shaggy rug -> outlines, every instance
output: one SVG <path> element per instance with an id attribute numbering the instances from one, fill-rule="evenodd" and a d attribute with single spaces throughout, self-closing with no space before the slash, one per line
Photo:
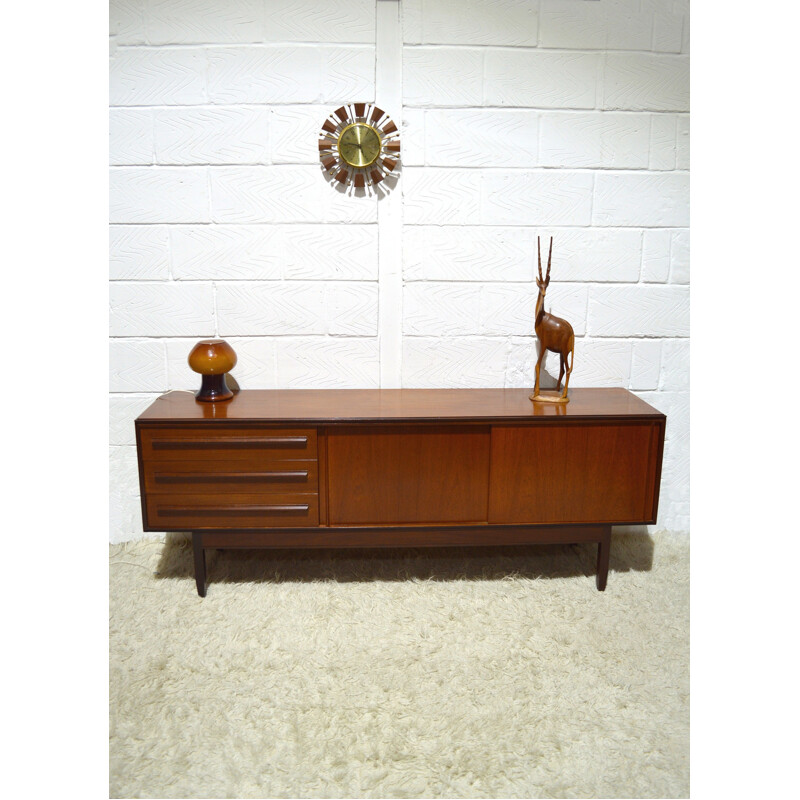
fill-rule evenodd
<path id="1" fill-rule="evenodd" d="M 190 541 L 178 535 L 110 546 L 110 797 L 170 798 L 689 797 L 689 553 L 688 536 L 614 532 L 607 591 L 595 589 L 595 546 L 369 551 L 210 551 L 208 597 L 195 594 Z"/>

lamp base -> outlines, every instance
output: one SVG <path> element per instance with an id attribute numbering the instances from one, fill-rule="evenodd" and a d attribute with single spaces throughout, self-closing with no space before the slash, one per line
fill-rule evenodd
<path id="1" fill-rule="evenodd" d="M 202 380 L 200 389 L 195 395 L 196 400 L 202 402 L 217 402 L 230 400 L 234 395 L 233 391 L 227 386 L 226 379 L 226 373 L 209 375 L 209 374 L 202 375 Z"/>

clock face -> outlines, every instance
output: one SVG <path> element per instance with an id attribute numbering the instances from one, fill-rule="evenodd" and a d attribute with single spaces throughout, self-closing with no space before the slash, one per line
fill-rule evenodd
<path id="1" fill-rule="evenodd" d="M 338 142 L 338 149 L 341 156 L 350 166 L 361 168 L 373 164 L 380 154 L 381 146 L 381 137 L 377 129 L 370 125 L 358 122 L 347 126 L 340 135 Z"/>
<path id="2" fill-rule="evenodd" d="M 399 132 L 396 125 L 383 110 L 369 103 L 355 103 L 340 107 L 324 121 L 320 134 L 319 145 L 320 159 L 328 177 L 347 187 L 362 190 L 367 193 L 398 167 L 400 152 Z"/>

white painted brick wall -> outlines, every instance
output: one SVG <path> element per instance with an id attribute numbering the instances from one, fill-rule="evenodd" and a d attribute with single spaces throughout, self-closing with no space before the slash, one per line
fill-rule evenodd
<path id="1" fill-rule="evenodd" d="M 547 308 L 571 321 L 577 335 L 573 386 L 624 386 L 669 415 L 658 526 L 675 530 L 689 528 L 689 25 L 688 0 L 402 0 L 402 107 L 391 113 L 401 127 L 402 287 L 394 301 L 403 326 L 396 346 L 406 387 L 526 387 L 533 384 L 536 236 L 556 240 Z M 326 185 L 320 173 L 316 140 L 322 121 L 342 102 L 375 101 L 376 4 L 387 0 L 111 0 L 110 7 L 110 397 L 111 541 L 142 536 L 132 420 L 161 392 L 197 389 L 185 359 L 198 337 L 226 336 L 240 357 L 233 374 L 243 388 L 378 387 L 381 380 L 380 243 L 386 234 L 376 199 L 348 197 Z M 558 373 L 558 360 L 548 358 L 545 383 Z"/>

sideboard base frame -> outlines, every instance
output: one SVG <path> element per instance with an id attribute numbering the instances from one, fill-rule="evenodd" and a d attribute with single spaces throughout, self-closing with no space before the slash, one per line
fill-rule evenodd
<path id="1" fill-rule="evenodd" d="M 207 589 L 206 550 L 211 549 L 364 548 L 531 545 L 598 543 L 596 585 L 598 590 L 604 591 L 607 583 L 612 525 L 550 526 L 492 526 L 488 525 L 434 528 L 421 526 L 397 528 L 340 527 L 303 529 L 274 529 L 267 532 L 251 530 L 209 531 L 192 531 L 195 578 L 198 594 L 205 598 Z"/>

